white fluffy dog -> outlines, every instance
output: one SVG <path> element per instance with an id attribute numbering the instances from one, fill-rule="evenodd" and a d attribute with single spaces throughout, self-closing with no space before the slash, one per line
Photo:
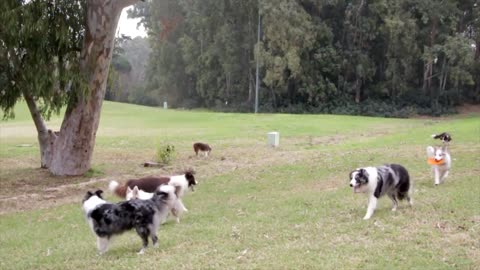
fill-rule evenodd
<path id="1" fill-rule="evenodd" d="M 439 147 L 428 146 L 427 149 L 428 162 L 431 166 L 434 174 L 434 181 L 435 185 L 439 185 L 439 184 L 444 182 L 448 175 L 451 167 L 451 157 L 448 151 L 446 145 Z"/>

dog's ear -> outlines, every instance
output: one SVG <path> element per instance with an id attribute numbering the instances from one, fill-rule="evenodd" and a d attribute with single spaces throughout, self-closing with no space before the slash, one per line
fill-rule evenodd
<path id="1" fill-rule="evenodd" d="M 133 195 L 134 193 L 135 198 L 138 196 L 139 192 L 138 186 L 134 186 L 134 187 L 132 191 Z"/>
<path id="2" fill-rule="evenodd" d="M 103 191 L 104 190 L 100 190 L 100 189 L 96 191 L 95 190 L 95 195 L 99 196 L 98 197 L 103 199 L 102 195 Z"/>
<path id="3" fill-rule="evenodd" d="M 354 170 L 352 171 L 351 171 L 349 175 L 349 179 L 351 180 L 353 176 L 353 173 L 357 171 L 358 170 Z"/>
<path id="4" fill-rule="evenodd" d="M 363 178 L 367 179 L 368 181 L 369 175 L 369 174 L 366 169 L 362 168 L 361 168 L 359 172 L 360 172 L 359 175 L 360 176 Z"/>
<path id="5" fill-rule="evenodd" d="M 196 185 L 195 176 L 194 178 L 194 173 L 191 171 L 187 171 L 185 174 L 185 178 L 187 179 L 188 185 L 188 186 L 195 185 Z"/>
<path id="6" fill-rule="evenodd" d="M 89 199 L 89 198 L 93 196 L 93 193 L 89 191 L 87 191 L 82 201 L 82 203 Z"/>
<path id="7" fill-rule="evenodd" d="M 155 192 L 156 197 L 157 196 L 162 197 L 168 197 L 169 194 L 166 192 L 159 189 Z"/>
<path id="8" fill-rule="evenodd" d="M 196 172 L 193 168 L 189 168 L 185 170 L 184 173 L 185 175 L 189 174 L 194 175 L 196 174 Z"/>
<path id="9" fill-rule="evenodd" d="M 428 146 L 426 149 L 427 153 L 427 157 L 431 158 L 434 157 L 435 153 L 435 148 L 431 146 Z"/>
<path id="10" fill-rule="evenodd" d="M 128 185 L 127 187 L 127 191 L 125 192 L 130 193 L 132 192 L 132 190 Z"/>

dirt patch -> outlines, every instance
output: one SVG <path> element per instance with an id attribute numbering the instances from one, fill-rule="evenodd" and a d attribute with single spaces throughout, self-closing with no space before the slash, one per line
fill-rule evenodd
<path id="1" fill-rule="evenodd" d="M 94 160 L 94 171 L 99 171 L 99 176 L 89 177 L 52 177 L 47 170 L 38 169 L 39 157 L 24 158 L 20 160 L 10 159 L 3 159 L 0 169 L 0 214 L 35 209 L 52 207 L 68 203 L 80 203 L 87 189 L 100 189 L 107 190 L 109 180 L 116 180 L 122 182 L 128 179 L 151 175 L 157 175 L 161 176 L 177 174 L 192 167 L 196 172 L 196 177 L 201 186 L 202 182 L 220 175 L 227 174 L 239 169 L 255 171 L 270 167 L 288 164 L 301 163 L 307 166 L 315 166 L 320 160 L 325 169 L 332 170 L 338 169 L 343 158 L 353 154 L 348 152 L 337 153 L 333 155 L 327 151 L 319 151 L 318 146 L 338 145 L 351 139 L 360 142 L 376 137 L 377 138 L 390 135 L 382 130 L 372 130 L 371 133 L 363 133 L 353 138 L 343 134 L 320 137 L 305 136 L 284 138 L 280 147 L 274 148 L 267 146 L 265 142 L 250 138 L 240 138 L 216 142 L 214 150 L 208 158 L 195 155 L 190 147 L 180 148 L 176 159 L 173 165 L 160 168 L 145 168 L 141 165 L 152 158 L 143 152 L 126 151 L 122 149 L 100 148 L 96 149 Z M 384 153 L 384 149 L 374 149 L 362 151 L 363 155 L 375 157 L 380 150 L 382 155 L 409 156 L 423 161 L 424 155 L 423 147 L 405 145 L 393 153 Z M 314 182 L 309 188 L 320 191 L 335 189 L 340 184 L 339 179 L 332 178 Z M 478 147 L 462 146 L 455 146 L 451 151 L 477 151 Z M 430 183 L 431 177 L 426 169 L 421 179 Z"/>
<path id="2" fill-rule="evenodd" d="M 91 177 L 52 177 L 47 170 L 36 168 L 38 160 L 34 158 L 22 161 L 23 169 L 18 169 L 19 164 L 12 159 L 3 163 L 0 178 L 0 214 L 35 209 L 47 208 L 69 203 L 80 203 L 86 190 L 97 189 L 107 190 L 108 182 L 112 180 L 123 182 L 129 179 L 150 175 L 174 175 L 191 168 L 195 169 L 197 179 L 200 183 L 215 176 L 229 173 L 238 169 L 244 169 L 273 166 L 298 162 L 305 159 L 311 158 L 307 151 L 299 151 L 285 142 L 283 146 L 278 148 L 271 148 L 264 143 L 252 140 L 236 140 L 233 146 L 231 141 L 227 142 L 219 142 L 212 155 L 207 158 L 193 155 L 191 148 L 178 150 L 178 154 L 174 165 L 157 168 L 143 168 L 142 163 L 150 159 L 142 153 L 128 152 L 114 153 L 101 149 L 96 152 L 94 163 L 102 175 L 109 176 Z"/>

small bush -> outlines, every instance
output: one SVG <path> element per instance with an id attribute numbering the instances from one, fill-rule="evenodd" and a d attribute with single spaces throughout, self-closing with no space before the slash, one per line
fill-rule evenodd
<path id="1" fill-rule="evenodd" d="M 86 177 L 91 178 L 96 177 L 100 177 L 105 175 L 104 171 L 100 168 L 91 167 L 84 175 Z"/>
<path id="2" fill-rule="evenodd" d="M 157 147 L 156 158 L 157 162 L 160 163 L 167 165 L 175 158 L 175 148 L 173 145 L 169 144 L 161 144 L 161 145 Z"/>

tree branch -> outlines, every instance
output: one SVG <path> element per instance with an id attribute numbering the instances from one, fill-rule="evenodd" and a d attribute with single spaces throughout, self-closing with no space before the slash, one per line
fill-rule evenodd
<path id="1" fill-rule="evenodd" d="M 22 93 L 27 104 L 33 120 L 36 127 L 38 133 L 44 133 L 48 132 L 48 130 L 42 117 L 39 111 L 35 102 L 34 98 L 24 90 L 22 90 Z"/>

